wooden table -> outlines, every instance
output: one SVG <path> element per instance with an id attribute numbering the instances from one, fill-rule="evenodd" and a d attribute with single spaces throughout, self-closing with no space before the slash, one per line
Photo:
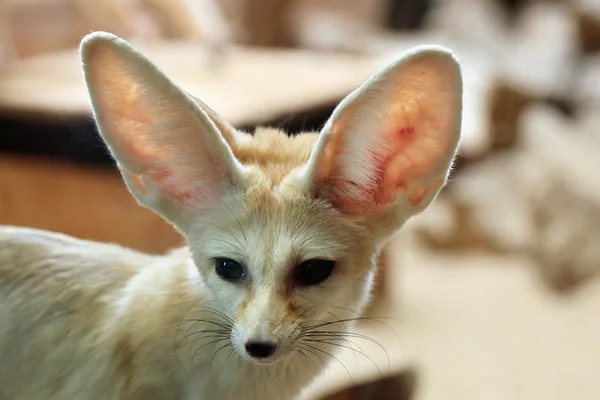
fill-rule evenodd
<path id="1" fill-rule="evenodd" d="M 356 87 L 382 64 L 382 58 L 377 56 L 324 53 L 300 50 L 273 50 L 244 47 L 234 47 L 220 59 L 211 59 L 211 53 L 201 45 L 176 42 L 163 42 L 150 44 L 140 43 L 136 45 L 143 51 L 177 83 L 191 93 L 204 101 L 234 125 L 247 125 L 260 124 L 289 114 L 300 113 L 327 105 L 335 104 Z M 88 97 L 83 80 L 79 57 L 75 50 L 63 52 L 53 53 L 15 62 L 0 73 L 0 114 L 33 114 L 64 118 L 90 116 Z"/>

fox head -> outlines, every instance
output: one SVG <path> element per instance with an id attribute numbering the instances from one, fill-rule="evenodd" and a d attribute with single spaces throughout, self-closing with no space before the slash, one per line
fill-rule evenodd
<path id="1" fill-rule="evenodd" d="M 236 130 L 206 105 L 177 86 L 143 55 L 121 39 L 107 33 L 96 32 L 84 38 L 81 49 L 85 78 L 99 131 L 115 159 L 129 190 L 140 204 L 155 211 L 179 230 L 189 245 L 191 257 L 208 293 L 231 323 L 230 341 L 241 356 L 261 364 L 275 363 L 308 346 L 311 332 L 346 329 L 346 322 L 333 323 L 341 309 L 359 312 L 368 297 L 375 259 L 383 244 L 407 219 L 427 208 L 445 184 L 459 143 L 462 105 L 462 81 L 458 62 L 450 50 L 436 46 L 417 47 L 382 68 L 339 104 L 321 131 L 290 137 L 279 131 L 260 129 L 253 135 Z"/>

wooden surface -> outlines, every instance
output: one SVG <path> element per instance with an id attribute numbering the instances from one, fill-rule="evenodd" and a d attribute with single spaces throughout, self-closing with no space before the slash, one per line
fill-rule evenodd
<path id="1" fill-rule="evenodd" d="M 178 233 L 154 213 L 138 205 L 125 187 L 118 172 L 92 169 L 50 161 L 0 155 L 0 224 L 24 226 L 64 233 L 85 239 L 113 242 L 140 250 L 155 253 L 163 252 L 182 243 Z"/>
<path id="2" fill-rule="evenodd" d="M 412 369 L 404 369 L 396 373 L 366 382 L 359 382 L 343 388 L 331 394 L 325 396 L 318 400 L 409 400 L 413 398 L 417 378 L 417 374 Z"/>
<path id="3" fill-rule="evenodd" d="M 477 157 L 488 148 L 487 132 L 489 124 L 487 107 L 493 68 L 483 67 L 479 55 L 437 33 L 409 35 L 381 35 L 368 54 L 339 54 L 305 50 L 286 50 L 257 48 L 242 46 L 232 47 L 216 59 L 209 48 L 177 41 L 135 44 L 176 83 L 209 105 L 234 126 L 249 126 L 265 124 L 286 117 L 334 106 L 377 70 L 412 47 L 424 43 L 439 43 L 455 49 L 463 61 L 465 114 L 461 154 Z M 87 91 L 84 86 L 78 53 L 74 50 L 49 54 L 9 64 L 0 74 L 0 115 L 44 116 L 56 119 L 87 117 L 91 115 Z"/>
<path id="4" fill-rule="evenodd" d="M 288 46 L 290 37 L 289 26 L 291 21 L 289 13 L 290 7 L 295 2 L 292 0 L 247 0 L 242 2 L 242 27 L 246 34 L 246 43 L 259 46 L 278 47 Z"/>
<path id="5" fill-rule="evenodd" d="M 354 89 L 384 62 L 379 57 L 327 54 L 297 50 L 262 50 L 245 47 L 237 47 L 230 49 L 220 63 L 215 65 L 207 49 L 199 45 L 171 42 L 153 44 L 139 44 L 139 48 L 143 51 L 176 82 L 192 94 L 200 98 L 235 125 L 259 124 L 280 117 L 336 103 Z M 61 117 L 91 115 L 77 51 L 73 50 L 50 54 L 20 61 L 16 61 L 0 74 L 0 113 L 35 113 Z"/>

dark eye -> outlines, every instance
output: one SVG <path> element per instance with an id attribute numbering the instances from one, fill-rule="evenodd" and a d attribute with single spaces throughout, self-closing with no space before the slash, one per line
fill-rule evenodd
<path id="1" fill-rule="evenodd" d="M 243 266 L 238 262 L 231 259 L 225 258 L 215 258 L 215 269 L 218 276 L 224 280 L 232 282 L 238 282 L 243 280 L 247 277 Z"/>
<path id="2" fill-rule="evenodd" d="M 319 284 L 326 280 L 331 274 L 335 266 L 335 262 L 330 260 L 316 259 L 311 259 L 299 264 L 294 271 L 294 283 L 304 286 L 310 286 Z"/>

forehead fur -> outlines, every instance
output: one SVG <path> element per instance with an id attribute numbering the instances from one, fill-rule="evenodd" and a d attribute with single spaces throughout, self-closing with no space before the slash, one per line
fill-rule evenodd
<path id="1" fill-rule="evenodd" d="M 368 264 L 369 252 L 364 249 L 369 248 L 374 237 L 365 225 L 355 223 L 341 214 L 329 203 L 292 190 L 281 190 L 265 180 L 259 179 L 254 181 L 245 189 L 225 202 L 210 217 L 215 223 L 208 226 L 202 224 L 197 232 L 214 240 L 197 240 L 201 256 L 210 258 L 228 255 L 242 260 L 254 269 L 258 268 L 263 276 L 284 273 L 279 267 L 295 265 L 307 259 L 318 258 L 332 259 L 345 263 L 350 260 L 349 264 L 363 267 Z M 192 243 L 196 242 L 192 234 Z M 285 166 L 279 165 L 283 171 Z"/>
<path id="2" fill-rule="evenodd" d="M 313 132 L 306 132 L 293 136 L 289 136 L 280 130 L 272 128 L 257 128 L 253 136 L 245 133 L 237 132 L 235 143 L 230 143 L 233 153 L 240 162 L 245 165 L 258 167 L 264 174 L 271 185 L 276 186 L 294 169 L 306 163 L 319 135 Z"/>
<path id="3" fill-rule="evenodd" d="M 308 258 L 332 258 L 340 260 L 349 255 L 348 250 L 359 242 L 366 246 L 371 236 L 365 226 L 345 218 L 328 202 L 279 185 L 290 172 L 306 163 L 318 138 L 318 133 L 304 132 L 291 137 L 279 129 L 258 127 L 253 135 L 235 130 L 227 142 L 240 163 L 260 171 L 239 194 L 235 201 L 211 216 L 221 224 L 226 224 L 228 231 L 239 236 L 242 243 L 233 242 L 249 263 L 269 269 L 273 266 L 298 262 Z M 232 242 L 210 243 L 213 251 L 228 251 Z M 215 235 L 230 235 L 219 227 L 209 230 Z"/>

